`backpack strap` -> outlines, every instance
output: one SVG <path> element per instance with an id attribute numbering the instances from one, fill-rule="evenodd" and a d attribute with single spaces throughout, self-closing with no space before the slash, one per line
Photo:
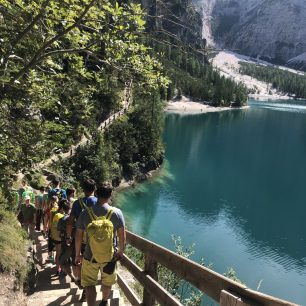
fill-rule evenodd
<path id="1" fill-rule="evenodd" d="M 109 220 L 110 220 L 111 217 L 113 213 L 113 210 L 111 209 L 109 210 L 108 210 L 107 214 L 105 216 L 106 219 Z"/>
<path id="2" fill-rule="evenodd" d="M 82 198 L 77 199 L 79 200 L 80 205 L 82 209 L 82 210 L 87 208 L 87 206 L 84 202 Z"/>
<path id="3" fill-rule="evenodd" d="M 87 207 L 86 205 L 86 209 L 88 213 L 91 220 L 93 221 L 97 219 L 98 218 L 94 213 L 92 207 Z M 112 209 L 108 210 L 108 211 L 104 217 L 108 220 L 110 220 L 111 217 L 113 213 L 113 210 Z"/>
<path id="4" fill-rule="evenodd" d="M 94 213 L 92 209 L 92 207 L 90 207 L 86 206 L 86 209 L 91 220 L 92 221 L 96 220 L 97 218 L 97 217 Z"/>
<path id="5" fill-rule="evenodd" d="M 91 220 L 92 221 L 96 220 L 97 218 L 97 217 L 94 213 L 91 207 L 88 207 L 84 202 L 82 198 L 79 198 L 79 202 L 82 209 L 86 209 L 88 213 Z"/>

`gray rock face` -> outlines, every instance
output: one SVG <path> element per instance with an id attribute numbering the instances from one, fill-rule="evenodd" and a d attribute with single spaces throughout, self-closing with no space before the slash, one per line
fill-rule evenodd
<path id="1" fill-rule="evenodd" d="M 289 60 L 286 65 L 294 69 L 301 70 L 302 70 L 306 71 L 306 52 L 300 55 Z"/>
<path id="2" fill-rule="evenodd" d="M 306 52 L 306 0 L 195 0 L 196 5 L 201 6 L 203 13 L 206 34 L 204 31 L 203 36 L 212 36 L 214 41 L 217 46 L 226 48 L 236 52 L 264 59 L 281 64 L 285 64 L 292 59 Z"/>

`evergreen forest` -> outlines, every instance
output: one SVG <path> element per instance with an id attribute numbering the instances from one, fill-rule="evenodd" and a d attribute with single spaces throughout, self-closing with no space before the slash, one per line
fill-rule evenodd
<path id="1" fill-rule="evenodd" d="M 303 74 L 299 74 L 282 69 L 276 67 L 259 65 L 251 64 L 243 62 L 240 62 L 240 73 L 248 75 L 265 82 L 271 83 L 273 88 L 287 94 L 292 97 L 304 99 L 306 98 L 306 76 Z"/>

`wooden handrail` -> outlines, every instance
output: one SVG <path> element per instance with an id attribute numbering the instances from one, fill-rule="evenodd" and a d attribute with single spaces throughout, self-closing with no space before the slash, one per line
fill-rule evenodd
<path id="1" fill-rule="evenodd" d="M 174 306 L 184 306 L 168 292 L 155 280 L 144 270 L 139 267 L 130 259 L 125 255 L 121 261 L 121 262 L 133 275 L 143 286 L 154 298 L 153 300 L 150 300 L 148 296 L 146 298 L 144 295 L 143 306 L 150 306 L 154 304 L 154 300 L 157 300 L 161 305 Z"/>
<path id="2" fill-rule="evenodd" d="M 133 306 L 141 306 L 143 305 L 136 295 L 133 291 L 128 284 L 120 274 L 118 274 L 117 277 L 117 282 L 119 286 L 127 298 Z"/>
<path id="3" fill-rule="evenodd" d="M 127 243 L 141 251 L 152 260 L 159 263 L 178 275 L 180 277 L 190 283 L 201 291 L 206 294 L 219 303 L 222 290 L 232 293 L 244 300 L 249 302 L 247 305 L 258 304 L 256 305 L 279 306 L 297 306 L 297 304 L 292 303 L 252 290 L 241 284 L 236 282 L 197 263 L 175 253 L 161 246 L 139 236 L 126 230 Z M 150 293 L 153 297 L 163 305 L 176 305 L 171 303 L 161 302 L 161 295 L 165 296 L 163 291 L 156 289 L 156 281 L 150 276 L 146 275 L 147 271 L 143 271 L 128 258 L 125 256 L 122 262 L 141 283 L 146 291 Z"/>

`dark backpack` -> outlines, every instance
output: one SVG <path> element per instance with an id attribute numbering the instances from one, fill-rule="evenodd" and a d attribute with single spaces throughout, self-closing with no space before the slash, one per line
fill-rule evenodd
<path id="1" fill-rule="evenodd" d="M 66 227 L 69 216 L 70 215 L 65 215 L 65 216 L 58 220 L 57 229 L 60 232 L 60 236 L 62 241 L 66 239 Z"/>
<path id="2" fill-rule="evenodd" d="M 65 191 L 62 189 L 58 189 L 60 190 L 56 190 L 56 193 L 54 195 L 58 197 L 59 200 L 61 200 L 65 197 L 64 196 Z"/>

